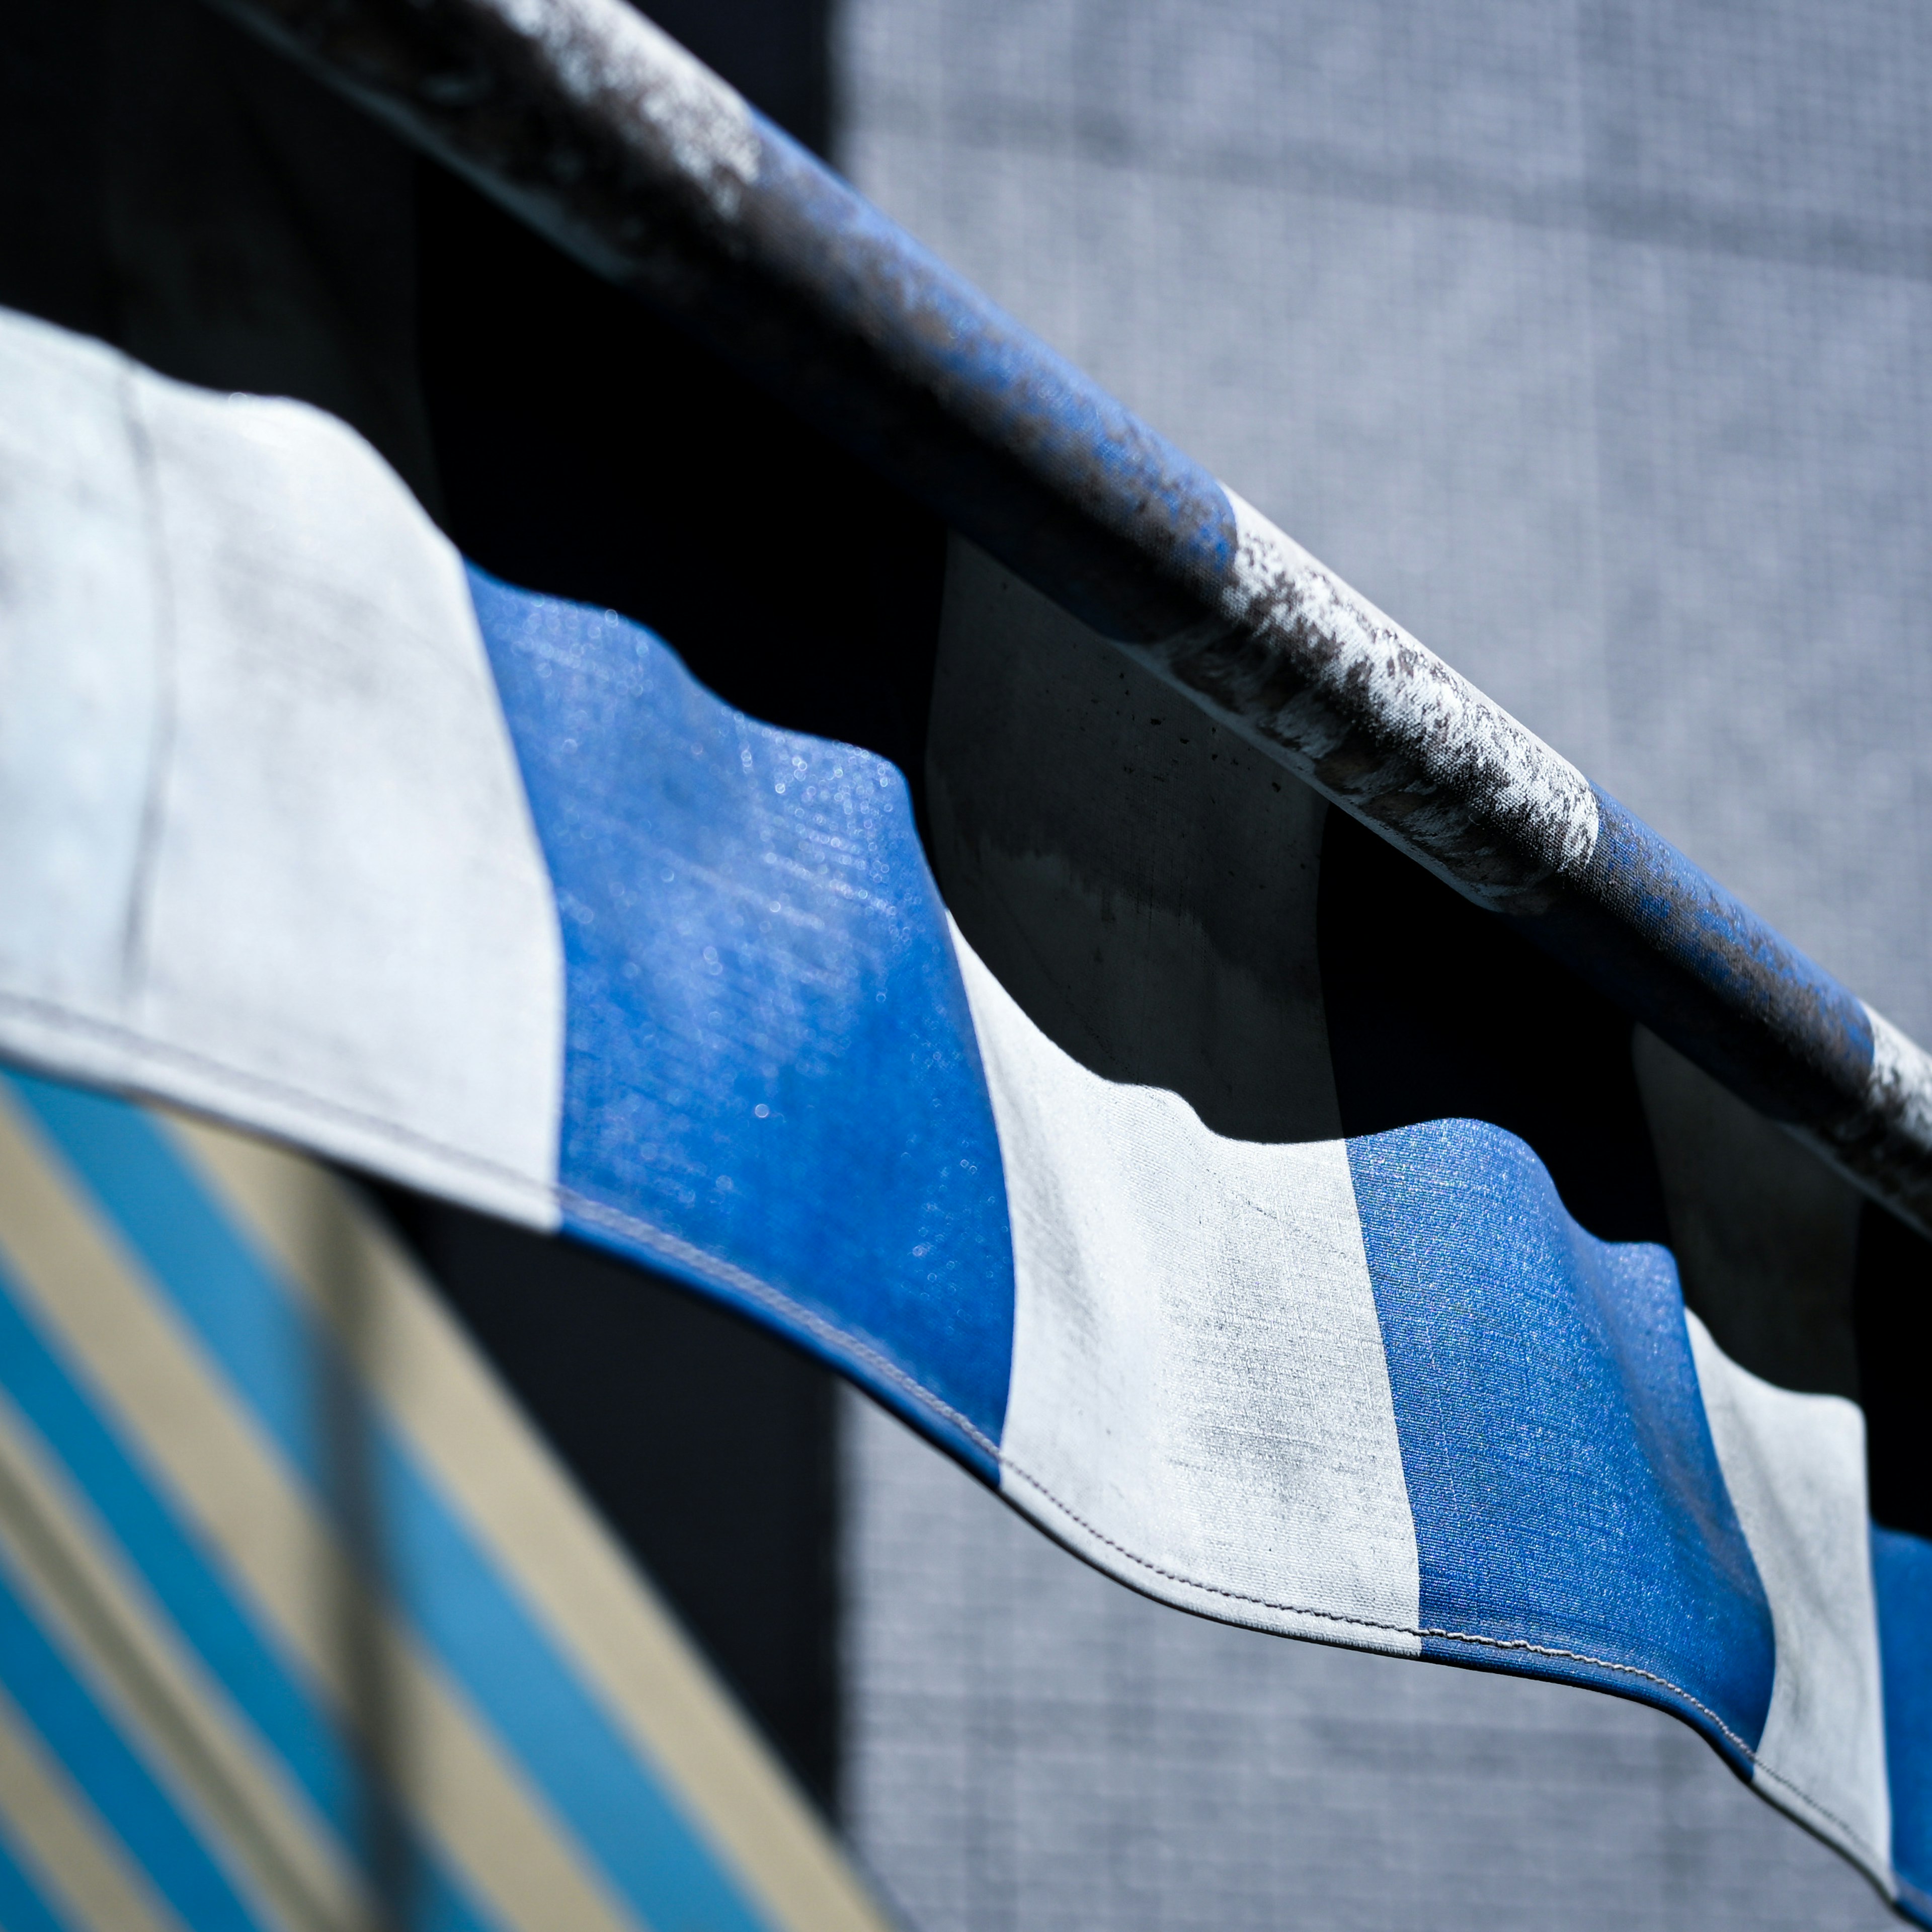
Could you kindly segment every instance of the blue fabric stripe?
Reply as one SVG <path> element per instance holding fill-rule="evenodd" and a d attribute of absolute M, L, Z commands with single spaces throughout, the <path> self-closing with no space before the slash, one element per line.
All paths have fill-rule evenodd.
<path fill-rule="evenodd" d="M 4 1815 L 0 1815 L 0 1926 L 8 1932 L 94 1932 L 94 1928 L 68 1922 L 56 1915 L 47 1898 L 16 1860 L 8 1845 Z"/>
<path fill-rule="evenodd" d="M 3 1569 L 0 1570 L 0 1678 L 27 1720 L 138 1865 L 193 1932 L 255 1932 L 257 1922 L 157 1780 L 135 1754 L 14 1593 Z"/>
<path fill-rule="evenodd" d="M 903 779 L 870 754 L 754 723 L 704 692 L 660 640 L 616 616 L 512 590 L 472 570 L 472 592 L 560 906 L 567 974 L 565 1088 L 560 1170 L 570 1228 L 700 1285 L 832 1361 L 992 1478 L 1011 1366 L 1013 1267 L 1001 1164 L 973 1028 L 940 902 L 917 841 Z"/>
<path fill-rule="evenodd" d="M 374 1813 L 363 1774 L 324 1710 L 307 1691 L 224 1579 L 220 1558 L 205 1547 L 136 1465 L 26 1315 L 14 1286 L 0 1268 L 0 1383 L 83 1491 L 184 1642 L 216 1677 L 353 1855 L 367 1863 Z M 405 1829 L 404 1836 L 414 1892 L 414 1924 L 458 1932 L 484 1932 L 494 1922 L 464 1895 L 455 1877 L 428 1847 Z"/>
<path fill-rule="evenodd" d="M 1452 1120 L 1350 1141 L 1348 1154 L 1394 1392 L 1396 1428 L 1418 1538 L 1426 1654 L 1588 1685 L 1659 1705 L 1692 1723 L 1740 1767 L 1758 1743 L 1770 1701 L 1774 1659 L 1769 1607 L 1717 1462 L 1696 1380 L 1674 1264 L 1662 1249 L 1598 1242 L 1570 1220 L 1537 1157 L 1516 1137 L 1485 1124 Z"/>
<path fill-rule="evenodd" d="M 632 1905 L 657 1932 L 760 1932 L 760 1916 L 529 1613 L 514 1589 L 420 1473 L 383 1418 L 344 1399 L 355 1384 L 332 1343 L 212 1202 L 158 1130 L 136 1108 L 79 1090 L 22 1078 L 19 1090 L 278 1444 L 344 1528 L 349 1541 L 385 1574 L 392 1595 Z M 366 1495 L 344 1498 L 332 1472 L 354 1460 L 367 1471 Z M 324 1417 L 333 1412 L 336 1427 L 360 1434 L 359 1444 L 332 1442 Z"/>
<path fill-rule="evenodd" d="M 1892 1858 L 1900 1890 L 1900 1904 L 1922 1924 L 1932 1925 L 1932 1545 L 1916 1537 L 1874 1526 L 1870 1535 L 1883 1690 L 1888 1788 L 1892 1811 Z"/>

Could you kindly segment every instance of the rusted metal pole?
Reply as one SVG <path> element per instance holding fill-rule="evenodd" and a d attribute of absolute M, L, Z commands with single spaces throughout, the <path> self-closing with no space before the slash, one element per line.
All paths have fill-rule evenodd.
<path fill-rule="evenodd" d="M 634 292 L 1231 728 L 1470 898 L 1512 923 L 1766 1114 L 1791 1126 L 1877 1198 L 1932 1233 L 1932 1060 L 1540 740 L 1179 451 L 896 227 L 622 0 L 212 0 L 508 207 L 598 273 Z"/>

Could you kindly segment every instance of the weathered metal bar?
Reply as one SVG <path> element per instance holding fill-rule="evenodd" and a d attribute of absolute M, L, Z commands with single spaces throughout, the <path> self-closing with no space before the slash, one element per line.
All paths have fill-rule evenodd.
<path fill-rule="evenodd" d="M 1477 902 L 1503 916 L 1765 1113 L 1801 1133 L 1875 1197 L 1932 1233 L 1932 1060 L 1502 710 L 1105 392 L 995 308 L 621 0 L 212 0 L 507 206 L 598 273 L 635 292 L 1221 720 Z"/>

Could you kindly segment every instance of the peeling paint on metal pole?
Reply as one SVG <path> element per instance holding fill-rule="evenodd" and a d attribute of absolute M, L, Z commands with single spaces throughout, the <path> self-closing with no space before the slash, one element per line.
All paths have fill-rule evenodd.
<path fill-rule="evenodd" d="M 1770 1117 L 1786 1124 L 1877 1198 L 1932 1234 L 1932 1060 L 1460 676 L 864 201 L 622 0 L 210 0 L 473 182 L 600 274 L 636 292 L 1094 628 L 1114 639 L 1208 711 L 1476 902 L 1503 916 Z"/>

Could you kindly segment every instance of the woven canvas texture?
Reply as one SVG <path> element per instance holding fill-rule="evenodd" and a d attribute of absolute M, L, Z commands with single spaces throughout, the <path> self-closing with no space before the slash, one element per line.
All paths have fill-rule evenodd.
<path fill-rule="evenodd" d="M 1932 664 L 1918 644 L 1932 559 L 1932 17 L 1894 0 L 1840 8 L 1379 3 L 1345 8 L 1252 0 L 850 0 L 842 31 L 842 164 L 864 189 L 1904 1025 L 1932 1031 L 1932 862 L 1924 807 Z M 1888 1916 L 1852 1872 L 1759 1808 L 1700 1744 L 1658 1716 L 1604 1699 L 1319 1652 L 1200 1624 L 1139 1602 L 1042 1543 L 892 1424 L 860 1415 L 850 1431 L 849 1793 L 858 1844 L 925 1932 L 968 1928 L 1880 1926 Z"/>

